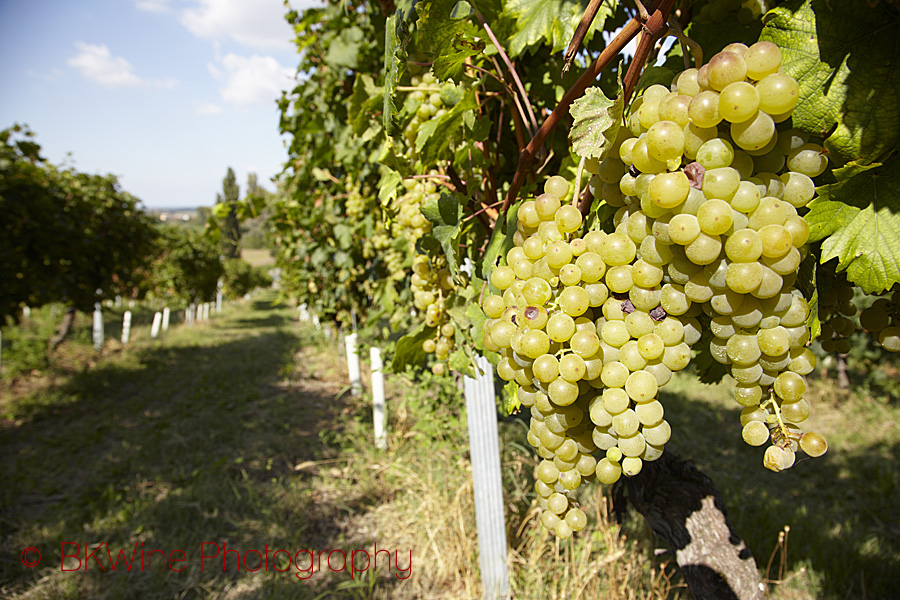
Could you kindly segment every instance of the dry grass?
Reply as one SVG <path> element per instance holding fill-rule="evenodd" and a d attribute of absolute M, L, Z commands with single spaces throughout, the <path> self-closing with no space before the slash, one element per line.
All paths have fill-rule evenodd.
<path fill-rule="evenodd" d="M 241 259 L 255 267 L 262 266 L 270 266 L 275 264 L 275 259 L 271 252 L 267 249 L 241 249 Z"/>

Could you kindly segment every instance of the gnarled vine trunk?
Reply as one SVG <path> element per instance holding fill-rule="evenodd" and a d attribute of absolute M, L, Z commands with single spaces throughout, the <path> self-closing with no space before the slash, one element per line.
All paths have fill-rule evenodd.
<path fill-rule="evenodd" d="M 49 342 L 49 348 L 51 351 L 56 349 L 65 339 L 69 333 L 74 322 L 76 314 L 76 308 L 69 306 L 66 310 L 62 322 L 57 330 L 56 334 Z"/>
<path fill-rule="evenodd" d="M 614 489 L 616 511 L 622 515 L 629 505 L 646 518 L 653 531 L 666 542 L 672 551 L 695 600 L 760 600 L 765 598 L 765 589 L 754 559 L 750 551 L 728 522 L 719 493 L 712 481 L 689 462 L 683 460 L 667 450 L 658 461 L 644 463 L 642 471 L 635 477 L 623 477 Z"/>

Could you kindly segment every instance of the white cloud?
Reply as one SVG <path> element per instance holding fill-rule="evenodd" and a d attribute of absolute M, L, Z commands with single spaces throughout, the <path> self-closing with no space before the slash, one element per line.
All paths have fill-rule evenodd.
<path fill-rule="evenodd" d="M 87 79 L 108 87 L 129 87 L 152 86 L 159 88 L 171 89 L 178 83 L 173 79 L 159 80 L 145 80 L 134 73 L 131 63 L 122 57 L 113 56 L 108 47 L 103 44 L 88 44 L 76 41 L 75 45 L 78 50 L 78 54 L 67 59 L 67 64 L 77 70 Z"/>
<path fill-rule="evenodd" d="M 203 102 L 198 104 L 195 110 L 196 114 L 201 115 L 207 116 L 218 115 L 223 113 L 225 109 L 221 106 L 214 103 L 208 102 Z"/>
<path fill-rule="evenodd" d="M 247 58 L 230 53 L 221 58 L 219 64 L 209 64 L 208 67 L 212 75 L 218 79 L 224 80 L 225 84 L 221 91 L 223 102 L 241 107 L 247 107 L 259 105 L 273 106 L 274 102 L 280 95 L 282 90 L 288 89 L 294 85 L 292 70 L 281 66 L 276 59 L 270 56 L 253 55 Z"/>
<path fill-rule="evenodd" d="M 135 8 L 142 11 L 160 13 L 167 13 L 171 11 L 171 8 L 169 4 L 169 0 L 134 0 Z"/>
<path fill-rule="evenodd" d="M 181 22 L 193 34 L 203 39 L 212 40 L 227 38 L 256 49 L 271 51 L 292 49 L 293 31 L 284 18 L 285 9 L 282 0 L 193 0 L 194 6 L 181 11 Z"/>

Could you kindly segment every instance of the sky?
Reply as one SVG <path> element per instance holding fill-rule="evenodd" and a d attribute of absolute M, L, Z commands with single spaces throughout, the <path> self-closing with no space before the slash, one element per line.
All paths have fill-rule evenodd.
<path fill-rule="evenodd" d="M 262 185 L 270 189 L 288 154 L 278 130 L 278 97 L 295 86 L 298 58 L 282 0 L 0 0 L 0 130 L 17 123 L 26 124 L 34 131 L 43 156 L 56 165 L 64 163 L 84 172 L 117 175 L 124 190 L 140 198 L 147 209 L 214 205 L 228 167 L 233 167 L 243 196 L 248 173 L 256 172 Z M 290 0 L 291 7 L 298 11 L 316 4 L 317 0 Z"/>

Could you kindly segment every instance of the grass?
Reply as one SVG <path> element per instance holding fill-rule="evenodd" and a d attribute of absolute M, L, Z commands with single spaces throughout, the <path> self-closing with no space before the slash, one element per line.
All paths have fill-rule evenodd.
<path fill-rule="evenodd" d="M 428 377 L 415 387 L 400 377 L 388 377 L 390 432 L 388 451 L 377 451 L 372 444 L 370 400 L 347 395 L 345 369 L 337 343 L 295 322 L 295 312 L 265 296 L 228 309 L 209 323 L 174 328 L 158 341 L 140 335 L 128 348 L 109 348 L 102 356 L 70 354 L 43 373 L 0 382 L 2 489 L 0 493 L 0 598 L 266 598 L 472 599 L 481 597 L 465 410 L 453 379 Z M 685 376 L 668 385 L 663 401 L 675 432 L 670 447 L 708 473 L 723 492 L 731 520 L 764 570 L 786 524 L 792 528 L 769 572 L 774 597 L 794 600 L 892 597 L 898 569 L 898 407 L 891 402 L 836 392 L 826 381 L 813 382 L 813 422 L 832 444 L 822 459 L 801 462 L 784 474 L 771 474 L 761 467 L 761 451 L 742 445 L 736 411 L 724 386 L 700 386 Z M 584 485 L 578 496 L 592 522 L 576 539 L 560 543 L 540 529 L 532 503 L 534 453 L 524 444 L 525 424 L 512 416 L 500 423 L 511 588 L 515 599 L 688 599 L 671 554 L 659 552 L 658 542 L 638 517 L 615 523 L 606 490 Z M 305 576 L 281 554 L 277 565 L 289 572 L 250 572 L 231 554 L 224 572 L 220 555 L 200 570 L 200 547 L 205 541 L 245 552 L 260 549 L 373 551 L 373 544 L 392 553 L 393 569 L 350 574 L 325 570 Z M 184 550 L 183 572 L 166 571 L 157 552 L 149 568 L 104 573 L 92 562 L 87 572 L 61 572 L 59 560 L 63 540 L 88 545 L 107 542 L 113 555 L 121 548 Z M 25 546 L 39 547 L 44 557 L 40 567 L 28 570 L 18 560 Z"/>
<path fill-rule="evenodd" d="M 270 266 L 275 264 L 275 259 L 270 250 L 266 249 L 256 249 L 242 248 L 240 257 L 246 262 L 255 267 L 260 266 Z"/>

